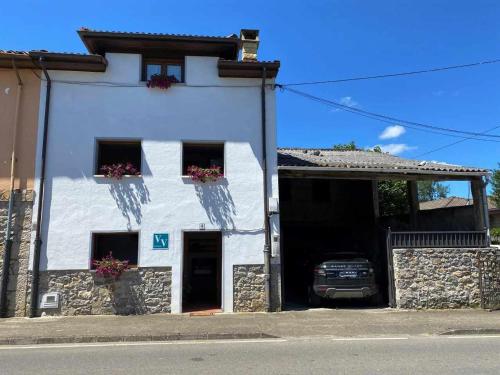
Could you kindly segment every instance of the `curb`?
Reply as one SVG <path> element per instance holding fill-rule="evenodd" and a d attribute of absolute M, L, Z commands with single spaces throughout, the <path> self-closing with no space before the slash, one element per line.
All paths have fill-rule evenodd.
<path fill-rule="evenodd" d="M 175 333 L 177 334 L 153 335 L 112 336 L 80 336 L 58 337 L 21 337 L 0 339 L 0 345 L 28 345 L 51 344 L 78 343 L 110 343 L 114 342 L 118 343 L 129 342 L 177 341 L 198 340 L 220 340 L 243 339 L 255 339 L 278 338 L 277 336 L 261 333 L 211 333 L 187 334 Z"/>
<path fill-rule="evenodd" d="M 500 327 L 499 329 L 493 328 L 478 328 L 474 329 L 456 329 L 443 332 L 439 333 L 439 335 L 444 335 L 442 336 L 451 335 L 479 335 L 496 334 L 500 334 Z"/>

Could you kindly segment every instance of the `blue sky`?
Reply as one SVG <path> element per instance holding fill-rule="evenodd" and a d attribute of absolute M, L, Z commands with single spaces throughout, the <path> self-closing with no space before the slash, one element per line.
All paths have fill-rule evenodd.
<path fill-rule="evenodd" d="M 416 70 L 500 58 L 500 2 L 494 0 L 404 1 L 327 0 L 323 1 L 185 1 L 88 1 L 79 3 L 64 1 L 19 1 L 2 3 L 0 49 L 43 49 L 59 51 L 86 52 L 75 32 L 81 26 L 98 29 L 112 30 L 223 35 L 238 33 L 241 28 L 257 28 L 261 30 L 260 60 L 281 60 L 282 66 L 278 79 L 282 83 L 332 79 Z M 419 75 L 408 77 L 301 87 L 303 91 L 356 106 L 363 109 L 409 120 L 470 131 L 482 131 L 500 124 L 500 63 L 480 67 Z M 353 140 L 361 147 L 383 145 L 405 157 L 413 157 L 457 140 L 450 137 L 408 130 L 396 138 L 380 139 L 382 132 L 389 125 L 333 109 L 286 92 L 278 92 L 278 141 L 280 146 L 325 147 Z M 429 160 L 493 168 L 500 162 L 500 143 L 470 141 L 424 156 Z M 452 184 L 452 194 L 468 196 L 466 184 Z M 391 133 L 399 133 L 396 127 Z M 500 128 L 493 133 L 500 134 Z"/>

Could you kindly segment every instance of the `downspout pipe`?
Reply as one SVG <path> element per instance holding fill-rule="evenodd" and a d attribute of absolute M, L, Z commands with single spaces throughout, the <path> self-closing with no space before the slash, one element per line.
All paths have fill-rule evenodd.
<path fill-rule="evenodd" d="M 10 262 L 13 240 L 11 237 L 12 233 L 12 222 L 15 188 L 16 158 L 17 130 L 19 125 L 20 109 L 22 95 L 23 83 L 18 70 L 14 59 L 12 59 L 12 67 L 15 72 L 17 79 L 17 94 L 16 98 L 14 124 L 12 139 L 11 166 L 10 167 L 10 192 L 8 206 L 6 230 L 5 231 L 5 246 L 3 256 L 3 267 L 2 276 L 0 282 L 0 318 L 6 317 L 8 307 L 7 296 Z"/>
<path fill-rule="evenodd" d="M 40 255 L 42 242 L 41 235 L 41 228 L 43 212 L 44 192 L 46 168 L 46 160 L 47 148 L 49 117 L 51 93 L 51 80 L 45 66 L 42 56 L 39 61 L 42 70 L 46 80 L 46 90 L 42 141 L 41 160 L 40 158 L 41 166 L 40 177 L 39 181 L 36 223 L 33 260 L 33 265 L 31 285 L 31 296 L 29 317 L 32 318 L 36 316 L 38 302 Z"/>
<path fill-rule="evenodd" d="M 268 313 L 271 309 L 271 298 L 270 294 L 271 290 L 270 263 L 271 256 L 270 245 L 269 203 L 268 196 L 268 183 L 267 160 L 267 139 L 266 116 L 266 94 L 265 90 L 266 76 L 266 69 L 265 65 L 262 69 L 261 100 L 261 121 L 262 143 L 263 182 L 264 214 L 264 232 L 265 236 L 264 253 L 264 267 L 265 289 L 265 296 L 266 310 Z"/>

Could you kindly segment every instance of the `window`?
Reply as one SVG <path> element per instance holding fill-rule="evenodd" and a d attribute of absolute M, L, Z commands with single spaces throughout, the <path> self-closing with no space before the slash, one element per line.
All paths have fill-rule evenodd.
<path fill-rule="evenodd" d="M 330 181 L 326 179 L 313 179 L 312 182 L 312 200 L 316 202 L 329 202 L 331 197 L 330 192 Z"/>
<path fill-rule="evenodd" d="M 111 165 L 120 163 L 124 164 L 131 163 L 138 172 L 141 173 L 141 162 L 142 160 L 141 141 L 108 141 L 100 140 L 97 144 L 97 157 L 95 174 L 99 175 L 102 174 L 102 166 Z"/>
<path fill-rule="evenodd" d="M 92 244 L 92 259 L 99 260 L 105 257 L 111 252 L 113 257 L 122 261 L 128 260 L 130 266 L 137 266 L 138 260 L 138 232 L 123 232 L 121 233 L 93 233 Z"/>
<path fill-rule="evenodd" d="M 209 168 L 213 166 L 221 167 L 221 173 L 224 174 L 224 144 L 220 143 L 216 144 L 212 143 L 194 144 L 196 143 L 183 143 L 183 154 L 182 175 L 188 175 L 187 170 L 189 166 L 196 166 L 202 168 Z"/>
<path fill-rule="evenodd" d="M 142 80 L 145 81 L 149 80 L 152 75 L 159 74 L 170 76 L 174 76 L 178 82 L 184 82 L 184 61 L 181 59 L 170 60 L 160 59 L 151 59 L 143 58 L 143 65 Z"/>

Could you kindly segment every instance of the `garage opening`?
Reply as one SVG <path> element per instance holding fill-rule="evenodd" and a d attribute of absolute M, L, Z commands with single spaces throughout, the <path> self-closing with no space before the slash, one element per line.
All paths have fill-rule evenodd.
<path fill-rule="evenodd" d="M 182 312 L 188 312 L 206 310 L 216 310 L 221 309 L 221 292 L 222 288 L 221 283 L 222 257 L 222 240 L 220 232 L 184 232 L 184 239 L 183 285 Z"/>
<path fill-rule="evenodd" d="M 337 277 L 337 283 L 353 284 L 353 289 L 368 288 L 376 284 L 377 293 L 373 294 L 371 290 L 366 289 L 366 297 L 352 296 L 347 295 L 343 298 L 328 300 L 328 304 L 340 306 L 382 306 L 387 303 L 388 271 L 384 232 L 379 225 L 377 182 L 368 180 L 294 177 L 282 177 L 279 182 L 280 190 L 280 213 L 282 240 L 282 256 L 283 292 L 285 308 L 295 308 L 311 304 L 311 290 L 315 275 L 322 271 L 317 269 L 323 262 L 332 261 L 335 267 L 326 270 L 325 277 Z M 342 262 L 356 262 L 357 271 L 341 270 Z"/>

